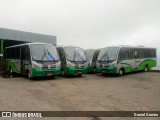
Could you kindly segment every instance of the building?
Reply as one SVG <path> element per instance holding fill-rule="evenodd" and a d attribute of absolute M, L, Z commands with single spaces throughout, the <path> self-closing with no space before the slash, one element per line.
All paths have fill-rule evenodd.
<path fill-rule="evenodd" d="M 10 46 L 24 43 L 33 42 L 38 42 L 49 43 L 55 45 L 57 44 L 56 36 L 48 35 L 46 35 L 34 33 L 21 31 L 8 29 L 4 28 L 0 28 L 0 63 L 1 61 L 0 65 L 1 64 L 3 60 L 3 54 L 4 48 Z M 0 66 L 1 68 L 1 65 Z"/>

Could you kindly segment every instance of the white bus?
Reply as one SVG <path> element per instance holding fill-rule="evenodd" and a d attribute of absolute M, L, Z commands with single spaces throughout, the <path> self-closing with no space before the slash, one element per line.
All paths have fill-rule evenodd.
<path fill-rule="evenodd" d="M 97 65 L 97 69 L 98 69 L 104 74 L 115 73 L 117 74 L 122 75 L 125 73 L 142 70 L 147 71 L 150 69 L 154 67 L 156 67 L 156 48 L 141 47 L 125 46 L 116 46 L 114 47 L 108 47 L 101 49 L 101 50 L 98 57 Z"/>
<path fill-rule="evenodd" d="M 96 64 L 99 53 L 101 49 L 87 49 L 89 50 L 85 50 L 86 55 L 87 59 L 88 66 L 87 67 L 85 72 L 88 73 L 94 73 L 99 72 L 96 68 Z"/>
<path fill-rule="evenodd" d="M 86 56 L 83 49 L 78 47 L 70 46 L 57 46 L 56 48 L 59 54 L 61 61 L 62 65 L 61 63 L 61 74 L 62 76 L 69 75 L 69 74 L 72 75 L 82 76 L 83 72 L 84 74 L 87 66 L 86 60 Z"/>
<path fill-rule="evenodd" d="M 5 49 L 5 69 L 11 72 L 9 73 L 11 74 L 15 72 L 16 73 L 20 73 L 28 76 L 30 79 L 34 77 L 45 76 L 55 76 L 60 74 L 61 70 L 61 65 L 60 61 L 59 56 L 56 49 L 53 45 L 45 43 L 25 43 L 27 44 L 23 44 L 7 47 Z"/>

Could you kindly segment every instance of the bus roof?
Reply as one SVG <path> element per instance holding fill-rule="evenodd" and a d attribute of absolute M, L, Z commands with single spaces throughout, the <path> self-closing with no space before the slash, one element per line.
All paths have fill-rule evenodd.
<path fill-rule="evenodd" d="M 48 43 L 34 42 L 36 43 L 27 43 L 15 45 L 7 47 L 5 48 L 8 48 L 19 47 L 22 46 L 29 45 L 42 44 L 46 44 L 53 45 Z"/>
<path fill-rule="evenodd" d="M 125 45 L 119 45 L 115 46 L 107 46 L 110 47 L 116 47 L 123 48 L 121 47 L 134 48 L 154 48 L 152 47 L 141 46 L 137 46 Z M 106 46 L 105 48 L 107 48 Z M 155 47 L 154 49 L 156 49 Z"/>
<path fill-rule="evenodd" d="M 58 47 L 63 47 L 61 48 L 70 47 L 79 48 L 83 49 L 83 48 L 75 46 L 55 46 Z"/>

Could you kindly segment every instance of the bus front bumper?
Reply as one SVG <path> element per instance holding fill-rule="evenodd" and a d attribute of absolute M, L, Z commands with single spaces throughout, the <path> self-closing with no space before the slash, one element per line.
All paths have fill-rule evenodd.
<path fill-rule="evenodd" d="M 100 67 L 99 70 L 102 72 L 100 73 L 109 74 L 113 73 L 116 74 L 117 72 L 117 68 L 114 66 L 109 67 L 104 68 Z"/>
<path fill-rule="evenodd" d="M 77 68 L 67 67 L 67 74 L 76 75 L 85 73 L 84 72 L 84 69 L 86 68 L 81 69 L 83 68 Z"/>
<path fill-rule="evenodd" d="M 92 71 L 93 67 L 92 66 L 88 66 L 86 67 L 85 67 L 83 72 L 86 74 L 86 73 L 90 73 Z"/>
<path fill-rule="evenodd" d="M 93 68 L 95 67 L 92 66 L 88 66 L 84 69 L 84 73 L 88 73 L 93 72 Z M 97 70 L 95 72 L 99 73 L 100 71 L 101 70 L 97 67 L 94 68 Z"/>
<path fill-rule="evenodd" d="M 32 71 L 32 77 L 36 77 L 45 76 L 55 76 L 60 74 L 61 72 L 61 68 L 56 68 L 52 70 L 44 70 L 37 68 L 33 68 Z"/>

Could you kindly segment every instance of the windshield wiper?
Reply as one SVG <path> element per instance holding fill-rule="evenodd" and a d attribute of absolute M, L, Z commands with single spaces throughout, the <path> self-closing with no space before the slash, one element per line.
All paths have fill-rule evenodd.
<path fill-rule="evenodd" d="M 74 52 L 73 61 L 75 61 L 76 55 L 75 50 Z"/>
<path fill-rule="evenodd" d="M 55 62 L 55 59 L 51 53 L 47 50 L 49 56 L 51 56 Z"/>
<path fill-rule="evenodd" d="M 101 57 L 99 61 L 103 61 L 102 60 L 106 55 L 108 58 L 107 52 L 108 54 L 108 50 L 106 53 L 105 51 L 105 54 Z M 108 60 L 109 62 L 109 59 Z"/>
<path fill-rule="evenodd" d="M 44 56 L 46 56 L 46 51 L 44 49 L 43 57 L 42 55 L 41 61 L 43 61 Z"/>
<path fill-rule="evenodd" d="M 80 59 L 84 62 L 84 58 L 80 55 L 78 51 L 76 51 L 76 52 Z"/>

